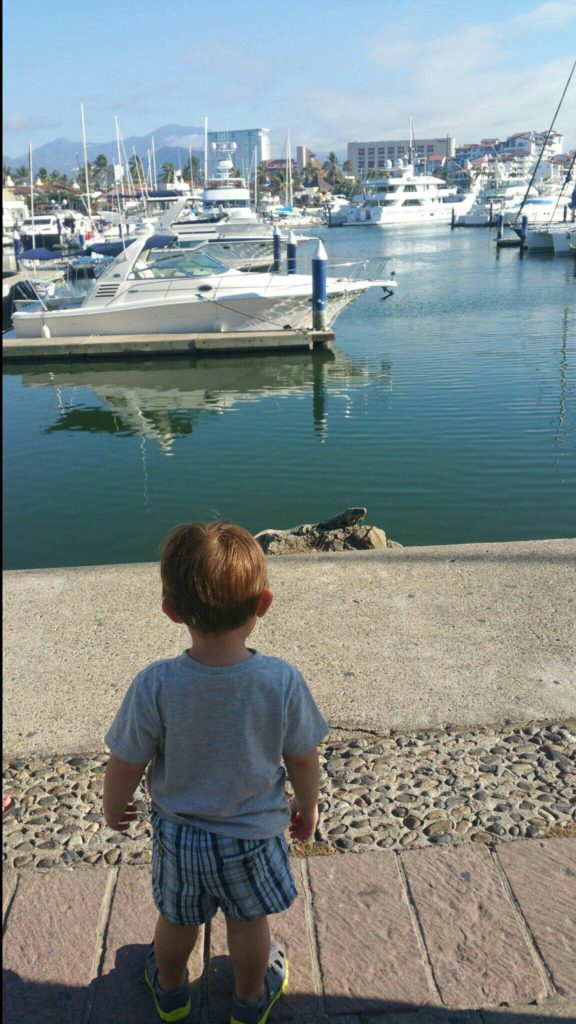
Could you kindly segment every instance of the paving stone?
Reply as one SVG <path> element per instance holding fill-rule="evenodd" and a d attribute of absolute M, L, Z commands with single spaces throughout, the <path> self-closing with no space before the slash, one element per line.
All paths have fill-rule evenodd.
<path fill-rule="evenodd" d="M 114 895 L 106 939 L 106 950 L 101 976 L 94 986 L 93 1009 L 89 1024 L 157 1024 L 158 1020 L 149 989 L 144 979 L 144 965 L 146 953 L 152 939 L 158 914 L 152 901 L 150 868 L 121 867 Z M 189 962 L 189 973 L 193 989 L 193 1011 L 188 1020 L 198 1022 L 200 1011 L 200 978 L 202 962 L 203 936 L 202 930 Z M 96 872 L 103 875 L 109 872 Z"/>
<path fill-rule="evenodd" d="M 270 918 L 271 935 L 284 945 L 289 963 L 289 986 L 287 992 L 274 1008 L 274 1018 L 279 1019 L 290 1017 L 313 1017 L 319 1013 L 320 1006 L 314 980 L 313 965 L 305 909 L 304 889 L 301 864 L 295 861 L 291 864 L 299 896 L 295 902 L 286 912 Z M 209 982 L 209 1014 L 210 1024 L 228 1024 L 230 1017 L 230 1000 L 233 989 L 233 972 L 227 949 L 225 921 L 222 915 L 218 914 L 212 924 Z"/>
<path fill-rule="evenodd" d="M 471 1010 L 451 1009 L 444 1007 L 428 1007 L 414 1011 L 394 1012 L 383 1015 L 370 1015 L 370 1024 L 482 1024 L 481 1016 L 477 1011 Z M 506 1024 L 502 1020 L 500 1024 Z"/>
<path fill-rule="evenodd" d="M 512 1009 L 503 1007 L 489 1010 L 483 1010 L 481 1014 L 482 1024 L 552 1024 L 556 1021 L 564 1020 L 572 1024 L 576 1021 L 576 1000 L 553 999 L 539 1006 L 530 1006 Z"/>
<path fill-rule="evenodd" d="M 355 856 L 310 859 L 308 863 L 327 1014 L 366 1012 L 376 1013 L 389 1008 L 407 1008 L 428 1003 L 431 996 L 406 894 L 395 853 L 382 851 Z"/>
<path fill-rule="evenodd" d="M 87 869 L 74 871 L 55 869 L 48 874 L 28 872 L 21 876 L 9 916 L 4 942 L 4 1024 L 75 1024 L 83 1018 L 96 948 L 98 920 L 106 883 L 105 873 Z"/>
<path fill-rule="evenodd" d="M 503 1004 L 524 1004 L 547 997 L 546 987 L 518 924 L 512 904 L 507 895 L 497 869 L 485 847 L 476 845 L 455 850 L 449 848 L 406 852 L 401 855 L 415 903 L 435 978 L 442 1001 L 450 1007 L 473 1008 Z"/>
<path fill-rule="evenodd" d="M 564 996 L 576 996 L 576 842 L 571 839 L 545 839 L 502 846 L 498 850 L 498 857 L 558 992 Z"/>
<path fill-rule="evenodd" d="M 2 904 L 2 911 L 3 921 L 5 924 L 7 911 L 13 894 L 18 881 L 18 874 L 15 870 L 7 869 L 2 873 L 2 893 L 3 897 Z"/>

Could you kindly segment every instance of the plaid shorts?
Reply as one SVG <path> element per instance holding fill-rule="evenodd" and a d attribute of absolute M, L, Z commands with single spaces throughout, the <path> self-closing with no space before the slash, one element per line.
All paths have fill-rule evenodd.
<path fill-rule="evenodd" d="M 199 925 L 211 919 L 220 907 L 226 917 L 248 920 L 283 911 L 293 903 L 297 894 L 289 862 L 286 842 L 283 835 L 265 839 L 250 840 L 224 836 L 164 818 L 154 812 L 152 817 L 153 829 L 152 882 L 154 903 L 161 915 L 171 923 L 185 925 Z"/>

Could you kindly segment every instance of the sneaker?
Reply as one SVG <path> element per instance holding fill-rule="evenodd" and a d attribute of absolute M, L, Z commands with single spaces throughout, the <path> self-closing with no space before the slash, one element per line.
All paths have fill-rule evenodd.
<path fill-rule="evenodd" d="M 244 1002 L 233 995 L 230 1024 L 265 1024 L 270 1011 L 287 987 L 289 975 L 287 959 L 279 944 L 272 939 L 270 952 L 269 963 L 264 980 L 264 994 L 260 1000 L 250 1003 Z"/>
<path fill-rule="evenodd" d="M 187 973 L 184 983 L 180 988 L 168 991 L 161 988 L 158 981 L 158 969 L 156 963 L 153 943 L 147 954 L 145 970 L 145 979 L 151 991 L 156 1011 L 161 1020 L 167 1022 L 176 1022 L 184 1020 L 190 1012 L 191 1008 L 190 987 Z"/>

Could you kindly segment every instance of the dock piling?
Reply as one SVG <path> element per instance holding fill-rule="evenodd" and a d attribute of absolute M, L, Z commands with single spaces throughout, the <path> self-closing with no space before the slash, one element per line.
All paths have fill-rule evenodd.
<path fill-rule="evenodd" d="M 327 256 L 325 248 L 321 240 L 318 241 L 315 254 L 312 260 L 312 291 L 313 325 L 313 331 L 327 331 Z"/>
<path fill-rule="evenodd" d="M 297 271 L 296 262 L 297 264 L 297 240 L 293 231 L 289 232 L 287 246 L 287 275 L 295 275 Z"/>
<path fill-rule="evenodd" d="M 273 271 L 276 273 L 280 272 L 281 268 L 281 235 L 278 227 L 275 225 L 273 232 Z"/>

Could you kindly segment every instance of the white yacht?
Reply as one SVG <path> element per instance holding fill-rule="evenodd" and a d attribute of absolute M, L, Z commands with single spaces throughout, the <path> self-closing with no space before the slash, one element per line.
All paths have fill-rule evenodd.
<path fill-rule="evenodd" d="M 61 302 L 58 295 L 20 307 L 12 316 L 16 338 L 132 335 L 152 333 L 176 334 L 258 330 L 310 329 L 312 318 L 312 284 L 310 274 L 248 273 L 227 267 L 200 249 L 157 249 L 167 241 L 153 236 L 136 240 L 114 259 L 77 303 Z M 332 323 L 344 307 L 371 287 L 382 286 L 385 296 L 392 295 L 396 281 L 329 276 L 327 280 L 327 323 Z"/>
<path fill-rule="evenodd" d="M 505 175 L 498 173 L 479 188 L 473 203 L 469 209 L 456 215 L 456 226 L 488 226 L 493 223 L 498 214 L 520 204 L 526 195 L 528 183 L 523 177 L 516 175 Z M 538 197 L 538 191 L 531 185 L 528 196 Z M 480 185 L 479 179 L 476 186 Z"/>
<path fill-rule="evenodd" d="M 416 175 L 412 164 L 400 160 L 393 170 L 391 164 L 386 177 L 364 181 L 364 200 L 350 203 L 349 208 L 343 207 L 337 214 L 337 222 L 347 225 L 369 224 L 381 227 L 416 224 L 447 223 L 451 221 L 453 211 L 463 212 L 469 209 L 475 198 L 473 193 L 455 194 L 443 180 L 432 175 Z"/>

